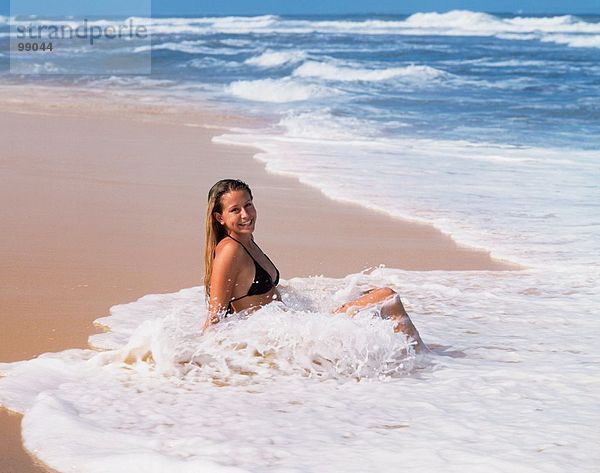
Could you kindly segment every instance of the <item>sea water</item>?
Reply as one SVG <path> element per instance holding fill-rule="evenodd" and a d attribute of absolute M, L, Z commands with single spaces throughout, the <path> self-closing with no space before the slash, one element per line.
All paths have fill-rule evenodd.
<path fill-rule="evenodd" d="M 105 88 L 159 102 L 197 101 L 263 118 L 261 129 L 233 129 L 215 138 L 216 142 L 255 146 L 268 171 L 294 176 L 334 199 L 352 202 L 396 216 L 432 223 L 462 243 L 489 250 L 493 256 L 522 265 L 519 272 L 410 272 L 392 268 L 378 268 L 337 280 L 316 276 L 281 281 L 285 304 L 271 304 L 248 318 L 234 317 L 205 336 L 198 336 L 205 314 L 203 288 L 185 289 L 175 294 L 149 295 L 133 303 L 112 307 L 110 316 L 98 321 L 110 330 L 89 339 L 94 350 L 73 350 L 0 366 L 0 403 L 22 413 L 25 447 L 59 471 L 97 472 L 106 471 L 396 471 L 404 467 L 417 471 L 596 471 L 600 456 L 596 447 L 600 422 L 600 351 L 598 347 L 600 294 L 600 16 L 496 16 L 478 12 L 458 11 L 397 16 L 159 18 L 149 23 L 153 36 L 153 75 L 148 77 L 102 76 L 1 76 L 3 82 L 58 84 Z M 367 310 L 355 319 L 329 316 L 329 310 L 372 286 L 390 286 L 400 293 L 431 353 L 415 355 L 411 341 Z M 131 53 L 143 53 L 148 46 L 131 43 Z"/>

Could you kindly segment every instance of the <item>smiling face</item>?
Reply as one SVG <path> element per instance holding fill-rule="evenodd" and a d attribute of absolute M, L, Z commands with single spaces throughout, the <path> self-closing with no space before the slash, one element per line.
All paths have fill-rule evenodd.
<path fill-rule="evenodd" d="M 234 237 L 249 237 L 254 231 L 256 219 L 256 210 L 253 204 L 252 198 L 246 190 L 238 190 L 225 193 L 220 200 L 222 212 L 215 212 L 214 214 L 217 221 L 226 228 L 228 234 L 233 234 Z"/>

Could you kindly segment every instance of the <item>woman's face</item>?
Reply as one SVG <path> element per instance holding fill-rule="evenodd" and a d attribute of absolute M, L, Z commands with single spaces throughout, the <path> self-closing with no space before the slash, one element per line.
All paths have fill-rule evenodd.
<path fill-rule="evenodd" d="M 240 235 L 248 234 L 252 234 L 255 227 L 256 215 L 256 211 L 249 193 L 245 190 L 239 190 L 226 193 L 221 198 L 221 203 L 222 213 L 214 213 L 218 222 L 225 226 L 228 232 Z"/>

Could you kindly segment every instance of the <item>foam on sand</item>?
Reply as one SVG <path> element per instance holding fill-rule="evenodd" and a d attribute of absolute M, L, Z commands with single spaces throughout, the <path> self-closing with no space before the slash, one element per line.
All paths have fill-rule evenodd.
<path fill-rule="evenodd" d="M 584 268 L 590 264 L 590 255 L 600 251 L 600 242 L 585 222 L 597 222 L 594 216 L 598 210 L 598 185 L 580 185 L 598 172 L 600 165 L 596 150 L 568 150 L 557 148 L 519 146 L 461 140 L 441 140 L 385 136 L 383 129 L 372 121 L 315 111 L 302 113 L 288 113 L 274 128 L 240 131 L 212 138 L 216 142 L 258 147 L 261 151 L 254 156 L 265 163 L 268 171 L 297 177 L 301 182 L 317 188 L 334 200 L 353 203 L 397 217 L 433 224 L 462 243 L 477 248 L 492 248 L 493 257 L 537 267 L 561 268 L 566 263 Z M 566 188 L 578 190 L 573 193 L 564 193 Z"/>
<path fill-rule="evenodd" d="M 594 443 L 600 413 L 597 409 L 600 373 L 593 335 L 600 327 L 596 318 L 584 316 L 587 299 L 576 297 L 555 317 L 556 300 L 565 288 L 586 286 L 585 278 L 564 274 L 548 282 L 543 272 L 412 272 L 378 269 L 369 274 L 355 274 L 340 280 L 318 277 L 282 281 L 287 309 L 273 303 L 246 319 L 234 317 L 200 338 L 199 333 L 205 313 L 202 288 L 186 289 L 174 294 L 151 295 L 111 310 L 111 316 L 99 321 L 111 330 L 92 337 L 91 344 L 104 350 L 70 350 L 22 362 L 0 365 L 0 403 L 23 413 L 24 446 L 57 471 L 99 472 L 260 471 L 338 471 L 361 472 L 375 465 L 382 472 L 396 471 L 411 457 L 411 469 L 461 471 L 477 462 L 499 472 L 519 471 L 550 472 L 563 467 L 589 472 L 599 459 Z M 367 288 L 386 284 L 400 292 L 424 339 L 434 348 L 432 354 L 415 357 L 403 334 L 393 334 L 390 323 L 364 313 L 359 319 L 329 316 L 327 309 Z"/>

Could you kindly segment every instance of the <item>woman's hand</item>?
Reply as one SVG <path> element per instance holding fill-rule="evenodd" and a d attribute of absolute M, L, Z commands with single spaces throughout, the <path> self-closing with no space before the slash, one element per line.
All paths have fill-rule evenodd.
<path fill-rule="evenodd" d="M 210 313 L 210 311 L 206 319 L 203 327 L 201 333 L 202 336 L 210 326 L 216 324 L 220 322 L 220 318 L 218 314 L 219 313 Z"/>
<path fill-rule="evenodd" d="M 351 301 L 351 302 L 344 304 L 333 311 L 332 314 L 336 315 L 339 314 L 345 313 L 350 316 L 354 316 L 360 309 L 360 307 L 356 305 L 354 301 Z"/>

